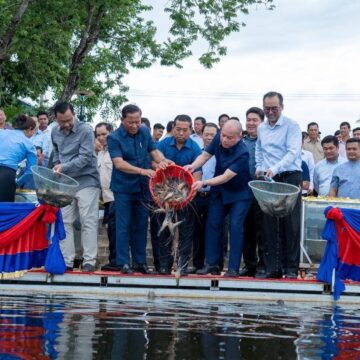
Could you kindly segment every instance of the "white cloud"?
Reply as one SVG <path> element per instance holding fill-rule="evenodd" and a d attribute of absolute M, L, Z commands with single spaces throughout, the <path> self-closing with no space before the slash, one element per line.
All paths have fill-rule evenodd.
<path fill-rule="evenodd" d="M 203 115 L 210 121 L 216 121 L 219 114 L 225 112 L 243 119 L 247 107 L 261 105 L 262 94 L 270 90 L 275 90 L 283 93 L 285 100 L 285 113 L 299 122 L 304 130 L 309 121 L 318 121 L 323 134 L 334 133 L 341 121 L 349 121 L 353 126 L 360 115 L 359 103 L 360 97 L 358 67 L 360 35 L 358 28 L 360 17 L 360 2 L 352 0 L 339 1 L 335 0 L 283 0 L 275 2 L 277 8 L 272 12 L 259 8 L 244 19 L 248 26 L 232 36 L 226 42 L 229 48 L 228 55 L 211 70 L 204 69 L 194 57 L 185 61 L 183 69 L 170 68 L 157 65 L 145 70 L 133 70 L 124 79 L 125 83 L 130 86 L 129 101 L 138 103 L 142 108 L 145 116 L 149 117 L 152 123 L 159 122 L 165 123 L 179 113 L 187 113 L 192 116 Z M 167 22 L 162 19 L 161 30 L 165 31 Z M 154 14 L 159 14 L 160 8 L 156 7 Z"/>

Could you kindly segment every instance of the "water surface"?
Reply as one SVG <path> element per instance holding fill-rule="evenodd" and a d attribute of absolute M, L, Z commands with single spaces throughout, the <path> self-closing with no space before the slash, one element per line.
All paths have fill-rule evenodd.
<path fill-rule="evenodd" d="M 199 300 L 181 301 L 157 299 L 153 300 L 133 298 L 96 300 L 54 296 L 23 297 L 2 295 L 0 299 L 0 359 L 170 359 L 174 360 L 187 359 L 317 359 L 360 359 L 360 320 L 359 307 L 320 306 L 306 303 L 299 304 L 278 302 L 274 303 L 258 303 L 210 302 Z"/>

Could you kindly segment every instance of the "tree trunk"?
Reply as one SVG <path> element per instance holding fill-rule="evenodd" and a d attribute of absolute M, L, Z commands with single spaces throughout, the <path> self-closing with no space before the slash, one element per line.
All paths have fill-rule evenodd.
<path fill-rule="evenodd" d="M 86 26 L 83 32 L 78 46 L 75 51 L 73 55 L 68 78 L 67 79 L 62 93 L 58 101 L 69 101 L 74 93 L 77 89 L 78 84 L 79 80 L 79 70 L 84 62 L 87 55 L 97 41 L 99 34 L 102 20 L 105 14 L 105 9 L 103 5 L 99 7 L 96 14 L 96 5 L 91 5 L 88 10 L 88 14 Z"/>
<path fill-rule="evenodd" d="M 4 34 L 0 40 L 0 63 L 4 61 L 7 57 L 7 53 L 16 32 L 18 26 L 31 0 L 22 0 L 22 1 L 17 11 L 13 17 L 9 25 Z"/>

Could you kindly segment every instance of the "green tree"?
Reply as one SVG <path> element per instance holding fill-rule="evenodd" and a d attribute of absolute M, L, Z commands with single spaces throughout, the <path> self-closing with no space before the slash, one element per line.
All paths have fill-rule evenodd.
<path fill-rule="evenodd" d="M 0 0 L 0 105 L 12 102 L 14 97 L 29 97 L 36 101 L 49 90 L 54 94 L 54 98 L 62 100 L 70 100 L 77 90 L 84 89 L 91 90 L 95 95 L 87 100 L 87 106 L 95 110 L 101 107 L 109 111 L 117 111 L 126 98 L 127 87 L 122 82 L 123 77 L 131 67 L 146 68 L 150 66 L 158 59 L 162 65 L 181 67 L 181 61 L 192 54 L 191 49 L 193 44 L 200 40 L 205 41 L 209 47 L 199 58 L 200 63 L 209 68 L 227 53 L 223 45 L 224 39 L 233 32 L 237 32 L 245 23 L 240 20 L 240 16 L 247 14 L 251 5 L 261 4 L 273 10 L 272 0 L 170 0 L 164 10 L 170 20 L 170 27 L 167 39 L 163 42 L 156 41 L 156 26 L 152 21 L 144 20 L 145 14 L 153 9 L 140 0 L 84 0 L 80 1 L 60 0 L 53 1 L 43 0 Z"/>

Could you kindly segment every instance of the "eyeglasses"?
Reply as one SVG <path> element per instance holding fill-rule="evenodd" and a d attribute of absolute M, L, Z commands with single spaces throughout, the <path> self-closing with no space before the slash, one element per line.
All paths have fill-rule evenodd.
<path fill-rule="evenodd" d="M 271 111 L 271 112 L 275 113 L 279 111 L 280 109 L 280 107 L 276 106 L 272 106 L 274 107 L 264 107 L 264 111 L 268 113 Z"/>

